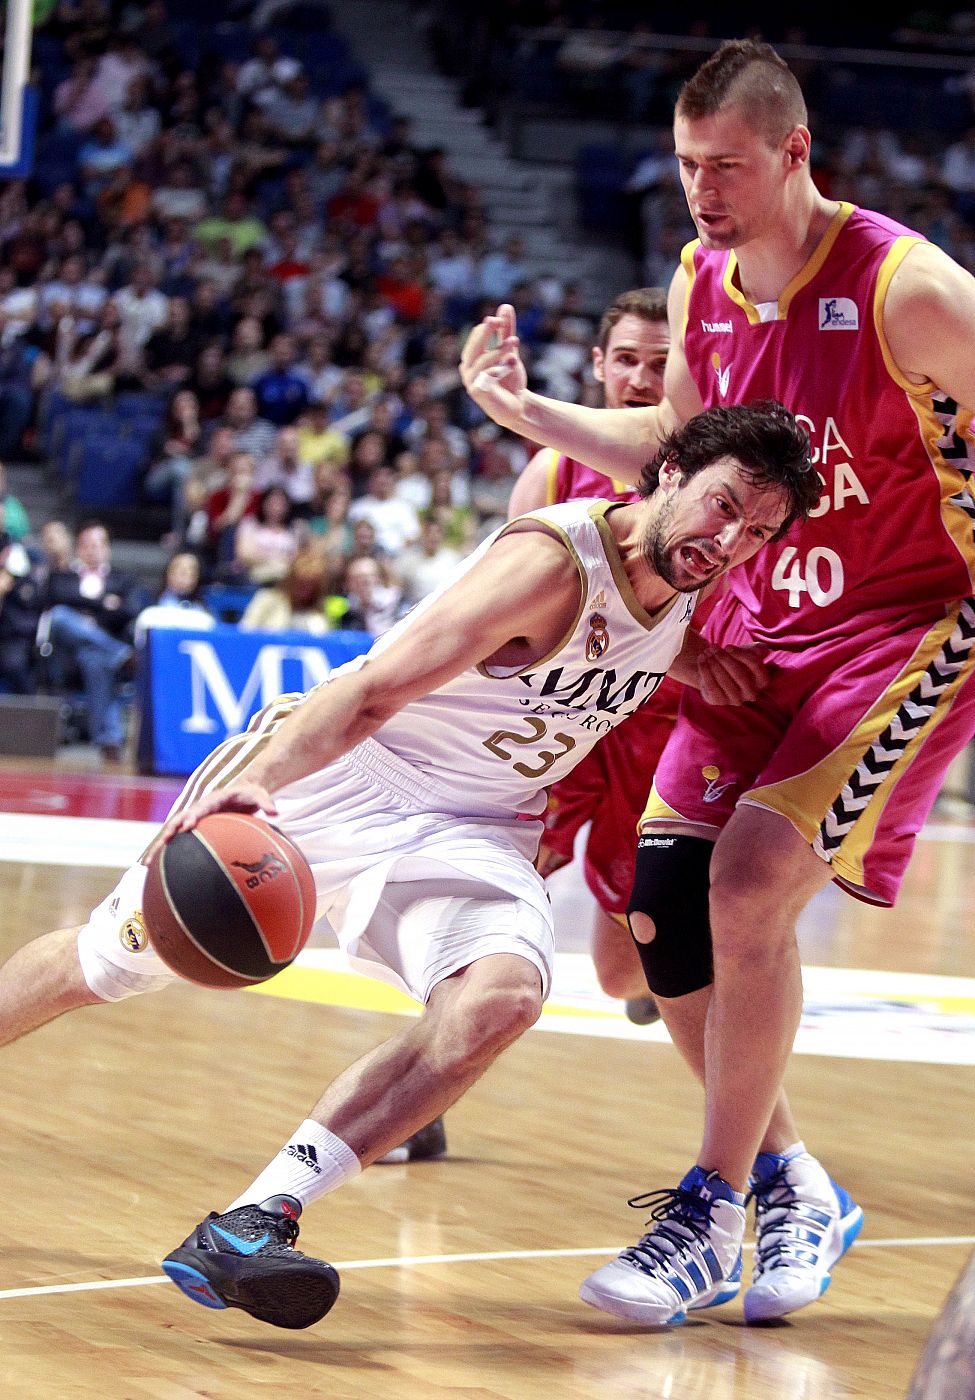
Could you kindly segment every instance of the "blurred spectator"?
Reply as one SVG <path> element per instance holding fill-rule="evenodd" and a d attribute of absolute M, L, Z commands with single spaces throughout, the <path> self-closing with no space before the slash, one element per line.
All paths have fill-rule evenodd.
<path fill-rule="evenodd" d="M 241 387 L 233 390 L 227 403 L 224 424 L 233 431 L 236 449 L 250 453 L 258 461 L 272 451 L 276 435 L 275 426 L 267 420 L 258 416 L 258 407 L 255 393 L 251 387 Z"/>
<path fill-rule="evenodd" d="M 295 556 L 279 584 L 259 589 L 250 600 L 239 622 L 241 630 L 257 630 L 278 631 L 295 630 L 321 635 L 332 629 L 333 625 L 327 611 L 330 571 L 325 559 L 315 550 L 304 549 Z"/>
<path fill-rule="evenodd" d="M 195 177 L 192 166 L 186 161 L 178 161 L 166 171 L 161 183 L 155 188 L 152 198 L 152 213 L 158 221 L 179 218 L 195 223 L 203 219 L 207 211 L 206 193 L 202 185 Z"/>
<path fill-rule="evenodd" d="M 395 493 L 397 478 L 392 466 L 384 464 L 375 468 L 369 476 L 368 493 L 354 500 L 349 510 L 349 520 L 354 523 L 361 519 L 368 519 L 374 527 L 379 548 L 388 555 L 396 556 L 406 545 L 414 542 L 420 535 L 420 522 L 415 508 Z"/>
<path fill-rule="evenodd" d="M 202 448 L 203 428 L 199 413 L 199 401 L 192 391 L 183 389 L 174 395 L 167 411 L 163 432 L 163 442 L 159 457 L 146 474 L 144 485 L 145 493 L 151 500 L 163 502 L 172 506 L 172 528 L 179 532 L 184 511 L 184 485 Z"/>
<path fill-rule="evenodd" d="M 519 473 L 513 469 L 511 444 L 502 440 L 499 434 L 484 430 L 477 455 L 476 471 L 471 486 L 471 501 L 476 523 L 476 538 L 480 540 L 507 521 L 510 498 Z"/>
<path fill-rule="evenodd" d="M 150 262 L 140 261 L 133 267 L 130 282 L 114 293 L 113 300 L 120 314 L 122 335 L 127 344 L 141 351 L 154 331 L 158 330 L 166 323 L 168 311 L 168 298 L 156 288 L 156 270 Z"/>
<path fill-rule="evenodd" d="M 236 391 L 233 382 L 227 373 L 225 355 L 219 343 L 214 343 L 205 346 L 199 353 L 191 374 L 184 382 L 185 387 L 195 394 L 201 419 L 208 424 L 219 421 L 229 414 L 231 402 Z"/>
<path fill-rule="evenodd" d="M 402 601 L 402 591 L 384 564 L 372 557 L 359 557 L 348 560 L 343 575 L 341 589 L 350 606 L 342 620 L 343 628 L 366 631 L 377 638 L 389 629 L 397 619 Z"/>
<path fill-rule="evenodd" d="M 190 545 L 203 547 L 208 539 L 209 525 L 206 513 L 206 502 L 210 495 L 226 483 L 229 478 L 229 462 L 235 450 L 233 433 L 224 426 L 211 432 L 205 451 L 193 457 L 188 474 L 174 488 L 173 511 L 173 529 L 178 538 L 182 538 Z"/>
<path fill-rule="evenodd" d="M 351 552 L 353 545 L 352 527 L 349 520 L 349 510 L 352 499 L 351 487 L 347 474 L 337 473 L 329 463 L 319 463 L 315 470 L 316 490 L 313 499 L 309 504 L 309 515 L 307 524 L 309 535 L 317 541 L 322 553 L 329 559 L 342 558 Z"/>
<path fill-rule="evenodd" d="M 108 116 L 102 116 L 94 124 L 89 138 L 78 151 L 77 170 L 86 197 L 93 201 L 105 190 L 119 171 L 132 163 L 133 155 L 129 148 L 117 139 L 113 122 Z"/>
<path fill-rule="evenodd" d="M 71 315 L 80 334 L 88 334 L 94 329 L 108 296 L 103 277 L 87 273 L 83 255 L 75 253 L 64 257 L 58 268 L 57 274 L 39 287 L 39 317 L 42 323 L 55 324 L 62 316 Z"/>
<path fill-rule="evenodd" d="M 249 248 L 263 248 L 267 241 L 268 231 L 263 221 L 250 207 L 247 197 L 240 190 L 230 190 L 224 198 L 222 214 L 209 214 L 193 227 L 193 236 L 203 244 L 211 244 L 223 238 L 229 239 L 233 257 L 239 257 Z"/>
<path fill-rule="evenodd" d="M 314 470 L 310 464 L 302 461 L 300 456 L 298 430 L 294 427 L 284 427 L 279 430 L 276 436 L 273 453 L 259 462 L 255 476 L 255 487 L 262 492 L 272 486 L 280 486 L 285 492 L 293 508 L 307 506 L 315 494 Z"/>
<path fill-rule="evenodd" d="M 204 339 L 191 325 L 189 302 L 183 297 L 169 297 L 165 323 L 151 332 L 144 346 L 143 354 L 144 372 L 147 387 L 168 391 L 190 379 L 200 354 L 206 345 Z"/>
<path fill-rule="evenodd" d="M 206 519 L 205 540 L 212 562 L 221 576 L 232 577 L 235 572 L 236 551 L 235 546 L 237 530 L 242 520 L 254 516 L 260 498 L 254 487 L 254 460 L 250 453 L 236 449 L 228 459 L 225 480 L 206 496 L 203 508 Z M 192 541 L 197 544 L 202 531 L 195 530 Z"/>
<path fill-rule="evenodd" d="M 419 539 L 403 551 L 396 560 L 396 569 L 404 589 L 404 599 L 409 605 L 414 605 L 439 585 L 462 558 L 461 551 L 445 544 L 443 528 L 439 519 L 429 516 L 422 521 Z"/>
<path fill-rule="evenodd" d="M 107 107 L 104 93 L 94 80 L 97 64 L 94 54 L 84 53 L 75 60 L 69 75 L 60 81 L 54 89 L 53 100 L 53 109 L 62 127 L 79 133 L 88 132 L 99 120 L 107 115 Z"/>
<path fill-rule="evenodd" d="M 270 358 L 264 343 L 264 335 L 260 320 L 251 316 L 242 316 L 234 328 L 227 360 L 227 369 L 229 376 L 237 386 L 246 386 L 251 384 L 270 367 Z"/>
<path fill-rule="evenodd" d="M 26 551 L 7 531 L 0 531 L 0 682 L 5 690 L 18 695 L 33 694 L 37 686 L 35 663 L 35 642 L 41 611 L 41 592 L 36 578 L 32 576 L 30 561 Z"/>
<path fill-rule="evenodd" d="M 201 570 L 199 558 L 192 552 L 185 551 L 173 555 L 167 564 L 162 587 L 155 601 L 140 611 L 134 622 L 134 640 L 138 645 L 147 630 L 158 627 L 183 628 L 191 630 L 210 630 L 216 625 L 216 620 L 203 601 L 201 594 Z"/>
<path fill-rule="evenodd" d="M 329 427 L 327 406 L 322 401 L 312 400 L 296 423 L 298 439 L 297 451 L 300 460 L 314 466 L 324 461 L 337 468 L 344 468 L 348 463 L 351 452 L 350 442 L 346 436 Z"/>
<path fill-rule="evenodd" d="M 309 396 L 306 381 L 295 369 L 296 357 L 293 337 L 281 334 L 274 337 L 269 347 L 270 364 L 267 370 L 255 380 L 252 386 L 260 415 L 278 427 L 293 424 L 307 406 Z"/>
<path fill-rule="evenodd" d="M 151 104 L 151 85 L 146 75 L 138 75 L 129 82 L 124 102 L 114 113 L 113 120 L 116 135 L 120 143 L 128 149 L 136 160 L 143 156 L 156 140 L 161 130 L 161 116 L 158 108 Z"/>
<path fill-rule="evenodd" d="M 448 470 L 438 470 L 431 479 L 431 499 L 429 504 L 421 513 L 421 519 L 434 518 L 440 522 L 445 543 L 465 554 L 472 549 L 475 538 L 475 524 L 473 514 L 469 506 L 459 505 L 454 502 L 454 474 Z"/>
<path fill-rule="evenodd" d="M 118 673 L 131 656 L 132 622 L 140 610 L 140 594 L 133 579 L 112 567 L 109 534 L 102 523 L 90 520 L 79 526 L 76 542 L 76 557 L 69 569 L 53 569 L 47 580 L 42 604 L 47 611 L 46 634 L 49 649 L 48 668 L 59 689 L 65 687 L 74 671 L 80 673 L 86 704 L 88 738 L 110 759 L 118 758 L 126 736 L 119 692 Z"/>
<path fill-rule="evenodd" d="M 480 294 L 494 303 L 507 301 L 516 285 L 529 281 L 530 271 L 526 262 L 524 241 L 519 235 L 511 235 L 505 242 L 502 248 L 488 253 L 482 258 L 478 272 Z"/>
<path fill-rule="evenodd" d="M 257 584 L 274 583 L 283 578 L 298 551 L 302 536 L 295 519 L 294 509 L 285 491 L 279 486 L 270 486 L 260 494 L 253 513 L 244 513 L 237 526 L 234 544 L 234 561 L 238 574 Z"/>

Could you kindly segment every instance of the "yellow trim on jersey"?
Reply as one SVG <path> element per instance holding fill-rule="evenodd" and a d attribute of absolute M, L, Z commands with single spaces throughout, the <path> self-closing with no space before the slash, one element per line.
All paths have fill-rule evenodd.
<path fill-rule="evenodd" d="M 682 595 L 675 593 L 673 597 L 652 614 L 648 613 L 639 602 L 626 573 L 620 556 L 617 541 L 605 517 L 609 510 L 622 504 L 600 500 L 594 502 L 589 508 L 589 514 L 598 530 L 612 574 L 621 598 L 630 613 L 646 630 L 651 631 L 667 616 Z"/>
<path fill-rule="evenodd" d="M 936 387 L 932 381 L 926 380 L 919 384 L 910 380 L 898 369 L 890 349 L 883 323 L 883 314 L 887 295 L 891 281 L 907 253 L 924 241 L 918 237 L 904 235 L 897 238 L 891 245 L 877 273 L 874 292 L 873 315 L 875 331 L 886 368 L 892 379 L 911 396 L 930 394 Z"/>
<path fill-rule="evenodd" d="M 536 518 L 539 524 L 561 541 L 576 566 L 580 581 L 580 599 L 575 617 L 562 637 L 552 649 L 544 656 L 533 660 L 530 664 L 509 670 L 490 672 L 483 662 L 477 664 L 476 669 L 479 674 L 488 679 L 504 680 L 528 673 L 546 664 L 566 646 L 574 633 L 584 612 L 587 600 L 587 576 L 580 558 L 569 536 L 562 528 L 548 520 L 537 517 L 534 512 L 530 512 L 499 528 L 496 540 L 508 533 L 514 524 L 520 525 L 527 519 Z"/>
<path fill-rule="evenodd" d="M 551 447 L 544 450 L 549 454 L 546 467 L 546 507 L 559 503 L 559 498 L 557 488 L 558 467 L 563 455 Z"/>
<path fill-rule="evenodd" d="M 644 810 L 637 824 L 637 834 L 644 834 L 646 824 L 650 822 L 687 823 L 699 824 L 694 819 L 683 815 L 663 801 L 656 788 L 656 782 L 654 777 Z"/>
<path fill-rule="evenodd" d="M 930 629 L 903 668 L 870 710 L 851 731 L 845 740 L 819 763 L 795 777 L 747 791 L 740 800 L 781 813 L 810 844 L 815 840 L 823 819 L 865 753 L 884 732 L 957 626 L 961 604 L 955 604 L 946 617 Z M 874 793 L 830 863 L 833 872 L 855 887 L 864 887 L 864 861 L 872 843 L 887 800 L 895 785 L 900 781 L 922 745 L 945 716 L 961 686 L 975 670 L 975 648 L 947 690 L 940 696 L 930 719 L 913 736 Z"/>
<path fill-rule="evenodd" d="M 951 539 L 967 567 L 971 584 L 975 588 L 975 541 L 971 519 L 963 509 L 951 504 L 952 498 L 970 489 L 963 474 L 943 457 L 936 444 L 945 436 L 945 428 L 936 415 L 931 396 L 919 398 L 909 394 L 908 400 L 918 419 L 922 443 L 939 480 L 942 523 L 946 533 Z M 955 432 L 970 444 L 972 415 L 969 410 L 962 410 L 956 415 Z"/>
<path fill-rule="evenodd" d="M 681 262 L 687 276 L 687 285 L 685 293 L 682 324 L 681 329 L 681 343 L 683 344 L 686 334 L 686 329 L 689 317 L 689 307 L 692 287 L 696 278 L 696 269 L 694 261 L 694 253 L 700 245 L 700 239 L 694 239 L 686 244 L 681 250 Z"/>
<path fill-rule="evenodd" d="M 798 292 L 818 274 L 832 249 L 844 225 L 854 211 L 854 205 L 842 201 L 824 235 L 808 260 L 781 292 L 777 300 L 777 320 L 785 320 L 792 301 Z M 729 298 L 743 310 L 750 324 L 760 324 L 762 320 L 761 314 L 733 281 L 738 268 L 736 255 L 732 249 L 725 269 L 723 281 L 725 291 Z"/>

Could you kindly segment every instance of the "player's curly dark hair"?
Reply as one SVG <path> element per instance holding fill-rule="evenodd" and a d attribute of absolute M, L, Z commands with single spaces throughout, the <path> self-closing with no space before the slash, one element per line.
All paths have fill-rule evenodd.
<path fill-rule="evenodd" d="M 686 479 L 724 456 L 733 456 L 741 465 L 748 482 L 764 489 L 783 488 L 791 506 L 775 538 L 780 538 L 796 519 L 805 519 L 820 499 L 822 484 L 811 462 L 809 438 L 792 413 L 776 400 L 760 400 L 747 405 L 712 408 L 690 419 L 662 442 L 656 455 L 644 468 L 640 484 L 641 495 L 649 496 L 657 487 L 661 467 L 670 460 L 677 464 Z"/>

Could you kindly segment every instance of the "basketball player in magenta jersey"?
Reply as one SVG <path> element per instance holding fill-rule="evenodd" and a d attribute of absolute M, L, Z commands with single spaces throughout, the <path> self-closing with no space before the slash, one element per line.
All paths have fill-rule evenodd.
<path fill-rule="evenodd" d="M 862 900 L 891 905 L 914 842 L 951 761 L 975 733 L 975 511 L 971 423 L 975 399 L 975 279 L 939 249 L 890 219 L 820 195 L 812 179 L 805 103 L 795 77 L 771 47 L 753 41 L 732 41 L 701 66 L 677 98 L 674 135 L 682 182 L 699 238 L 685 249 L 668 296 L 671 342 L 660 406 L 612 412 L 546 400 L 528 392 L 510 307 L 473 330 L 463 352 L 463 380 L 483 410 L 510 430 L 633 481 L 662 434 L 708 405 L 774 396 L 792 408 L 809 432 L 823 493 L 812 518 L 731 578 L 704 628 L 711 641 L 759 644 L 773 671 L 769 688 L 741 712 L 703 707 L 689 696 L 659 766 L 643 826 L 629 916 L 648 978 L 671 1034 L 705 1084 L 705 1134 L 695 1169 L 713 1174 L 702 1188 L 693 1173 L 671 1193 L 651 1232 L 583 1284 L 586 1302 L 645 1323 L 665 1323 L 735 1294 L 738 1280 L 713 1281 L 716 1201 L 755 1198 L 758 1241 L 744 1312 L 749 1321 L 779 1317 L 820 1297 L 863 1215 L 803 1146 L 781 1086 L 803 1003 L 795 920 L 810 897 L 831 879 Z"/>

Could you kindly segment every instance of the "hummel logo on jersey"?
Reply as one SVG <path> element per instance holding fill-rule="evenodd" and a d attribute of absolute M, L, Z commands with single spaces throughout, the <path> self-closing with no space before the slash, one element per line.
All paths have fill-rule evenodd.
<path fill-rule="evenodd" d="M 856 304 L 851 298 L 843 297 L 819 298 L 819 330 L 857 330 L 859 325 L 858 308 Z"/>
<path fill-rule="evenodd" d="M 708 764 L 701 771 L 707 783 L 703 796 L 703 802 L 708 803 L 716 802 L 726 790 L 734 785 L 734 779 L 721 783 L 719 780 L 721 775 L 718 767 Z"/>
<path fill-rule="evenodd" d="M 710 333 L 731 334 L 733 331 L 733 326 L 730 320 L 710 322 L 702 319 L 701 324 L 704 331 Z"/>
<path fill-rule="evenodd" d="M 722 369 L 719 353 L 715 352 L 711 356 L 712 365 L 718 381 L 719 392 L 722 398 L 726 396 L 728 392 L 730 372 L 730 365 Z"/>
<path fill-rule="evenodd" d="M 320 1175 L 322 1170 L 318 1163 L 317 1151 L 313 1145 L 307 1144 L 289 1144 L 283 1150 L 284 1154 L 289 1155 L 298 1160 L 315 1173 Z"/>

